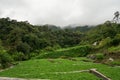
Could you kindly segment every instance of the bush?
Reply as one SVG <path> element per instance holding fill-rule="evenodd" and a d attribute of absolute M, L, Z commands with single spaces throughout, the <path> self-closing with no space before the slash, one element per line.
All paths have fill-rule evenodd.
<path fill-rule="evenodd" d="M 38 55 L 38 52 L 31 52 L 29 55 L 30 60 L 32 58 L 33 58 Z"/>
<path fill-rule="evenodd" d="M 17 52 L 12 55 L 12 56 L 15 61 L 21 61 L 29 59 L 28 58 L 28 56 L 24 55 L 25 54 L 21 52 Z"/>
<path fill-rule="evenodd" d="M 120 44 L 120 34 L 116 34 L 116 35 L 113 40 L 112 39 L 111 45 L 116 46 Z"/>
<path fill-rule="evenodd" d="M 103 60 L 104 58 L 104 54 L 101 53 L 97 53 L 96 55 L 96 59 L 99 60 Z"/>
<path fill-rule="evenodd" d="M 30 53 L 30 49 L 31 49 L 29 45 L 26 43 L 20 43 L 17 47 L 17 51 L 20 52 L 26 53 Z"/>
<path fill-rule="evenodd" d="M 0 62 L 1 68 L 6 68 L 10 66 L 11 66 L 13 60 L 11 56 L 5 51 L 7 50 L 0 50 Z"/>
<path fill-rule="evenodd" d="M 98 47 L 100 48 L 105 47 L 111 46 L 110 45 L 112 41 L 113 40 L 109 37 L 108 37 L 102 40 L 101 41 Z"/>
<path fill-rule="evenodd" d="M 54 47 L 53 45 L 53 49 L 56 50 L 61 48 L 62 47 L 58 44 L 57 43 Z"/>
<path fill-rule="evenodd" d="M 45 51 L 54 51 L 54 49 L 52 47 L 48 46 L 45 48 Z"/>

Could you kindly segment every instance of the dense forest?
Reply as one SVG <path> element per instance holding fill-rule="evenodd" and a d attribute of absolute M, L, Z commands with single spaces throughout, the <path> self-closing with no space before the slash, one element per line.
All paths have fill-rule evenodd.
<path fill-rule="evenodd" d="M 39 54 L 43 51 L 50 51 L 57 50 L 57 49 L 70 47 L 78 45 L 91 45 L 91 47 L 95 45 L 93 45 L 96 41 L 97 49 L 105 49 L 112 46 L 118 46 L 120 43 L 120 24 L 114 23 L 109 22 L 111 21 L 106 21 L 105 23 L 94 26 L 79 26 L 73 27 L 67 26 L 63 28 L 53 25 L 45 24 L 47 25 L 33 25 L 26 21 L 22 21 L 12 20 L 11 19 L 7 17 L 8 18 L 1 18 L 0 21 L 0 62 L 3 67 L 9 66 L 11 61 L 17 61 L 30 59 L 30 58 Z"/>

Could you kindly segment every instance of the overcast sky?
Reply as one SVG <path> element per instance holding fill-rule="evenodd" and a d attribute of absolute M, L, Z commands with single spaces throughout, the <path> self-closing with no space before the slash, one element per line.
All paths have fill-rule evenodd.
<path fill-rule="evenodd" d="M 13 19 L 16 19 L 20 21 L 26 21 L 26 20 L 33 24 L 52 24 L 60 26 L 65 26 L 71 24 L 77 24 L 86 25 L 84 24 L 91 25 L 98 24 L 102 23 L 107 20 L 111 20 L 112 19 L 114 15 L 113 15 L 115 11 L 120 11 L 120 0 L 0 0 L 0 18 L 5 17 L 9 17 Z"/>

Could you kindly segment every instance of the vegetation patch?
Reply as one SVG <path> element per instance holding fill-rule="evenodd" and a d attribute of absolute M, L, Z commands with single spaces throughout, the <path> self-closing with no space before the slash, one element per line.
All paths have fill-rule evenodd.
<path fill-rule="evenodd" d="M 27 78 L 31 78 L 44 79 L 59 80 L 63 79 L 61 80 L 75 80 L 77 79 L 80 80 L 78 79 L 85 80 L 83 79 L 88 80 L 98 80 L 100 79 L 95 76 L 91 74 L 86 72 L 76 73 L 69 73 L 69 72 L 73 71 L 88 70 L 94 68 L 98 69 L 97 70 L 113 80 L 119 80 L 120 78 L 119 79 L 120 73 L 120 67 L 116 67 L 116 68 L 101 64 L 89 62 L 87 62 L 81 61 L 86 58 L 75 58 L 79 61 L 73 61 L 65 59 L 51 59 L 55 62 L 51 62 L 47 60 L 49 59 L 38 59 L 26 61 L 24 61 L 17 65 L 15 67 L 2 72 L 0 72 L 0 76 L 5 77 L 10 77 Z M 61 74 L 63 73 L 57 74 L 53 74 L 57 72 L 66 72 L 66 73 L 68 72 L 69 74 Z"/>
<path fill-rule="evenodd" d="M 43 53 L 36 57 L 37 59 L 46 58 L 61 58 L 74 57 L 79 57 L 86 56 L 88 53 L 89 55 L 89 53 L 91 49 L 91 47 L 86 45 L 87 46 L 80 46 L 72 47 L 64 49 L 62 49 L 50 52 L 46 53 Z"/>

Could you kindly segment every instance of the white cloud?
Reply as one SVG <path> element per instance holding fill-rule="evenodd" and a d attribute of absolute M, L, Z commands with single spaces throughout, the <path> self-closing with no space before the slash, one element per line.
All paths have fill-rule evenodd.
<path fill-rule="evenodd" d="M 53 24 L 62 26 L 72 24 L 90 24 L 90 25 L 94 24 L 98 24 L 103 22 L 109 19 L 109 20 L 112 19 L 113 15 L 114 12 L 120 9 L 120 4 L 119 6 L 120 1 L 118 0 L 0 0 L 0 17 L 8 17 L 19 20 L 27 20 L 33 24 Z"/>

